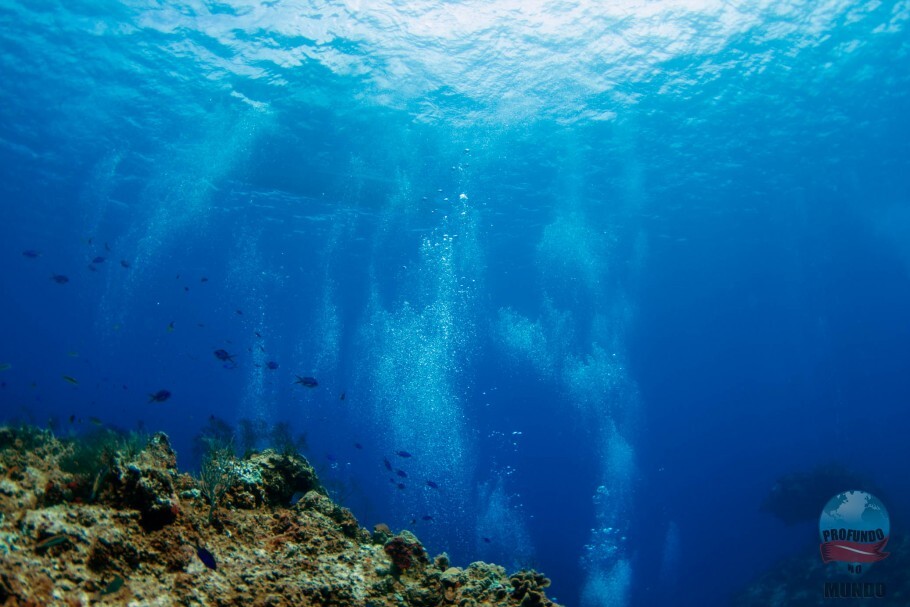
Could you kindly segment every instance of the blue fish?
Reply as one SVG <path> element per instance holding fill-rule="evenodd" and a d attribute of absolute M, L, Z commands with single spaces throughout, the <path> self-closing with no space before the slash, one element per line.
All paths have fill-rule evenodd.
<path fill-rule="evenodd" d="M 266 363 L 266 367 L 271 370 L 277 370 L 279 366 L 277 362 L 273 361 L 269 361 Z"/>
<path fill-rule="evenodd" d="M 207 567 L 213 570 L 217 570 L 217 564 L 215 558 L 212 553 L 205 549 L 199 546 L 196 546 L 197 556 L 203 563 Z"/>
<path fill-rule="evenodd" d="M 303 386 L 309 388 L 313 388 L 318 386 L 318 382 L 315 378 L 311 377 L 303 377 L 298 375 L 295 383 Z"/>
<path fill-rule="evenodd" d="M 403 450 L 395 452 L 397 456 L 404 458 L 409 458 L 413 456 L 408 452 Z"/>
<path fill-rule="evenodd" d="M 149 394 L 149 403 L 154 402 L 162 403 L 168 400 L 171 396 L 170 391 L 163 389 L 153 394 Z"/>

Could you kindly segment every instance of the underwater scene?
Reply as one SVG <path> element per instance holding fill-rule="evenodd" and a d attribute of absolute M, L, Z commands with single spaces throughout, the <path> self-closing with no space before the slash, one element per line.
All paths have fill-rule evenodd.
<path fill-rule="evenodd" d="M 910 604 L 910 111 L 910 3 L 906 0 L 450 0 L 0 0 L 0 605 L 214 605 L 404 607 L 589 607 Z"/>

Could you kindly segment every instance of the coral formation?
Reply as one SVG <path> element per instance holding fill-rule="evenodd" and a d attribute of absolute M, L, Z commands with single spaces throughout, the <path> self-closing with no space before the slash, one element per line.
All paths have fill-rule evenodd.
<path fill-rule="evenodd" d="M 155 434 L 141 450 L 125 447 L 106 451 L 104 479 L 89 501 L 86 484 L 97 461 L 72 472 L 61 469 L 61 461 L 73 456 L 74 446 L 35 429 L 0 429 L 0 604 L 5 607 L 41 605 L 102 605 L 271 606 L 346 605 L 363 607 L 446 606 L 552 607 L 544 592 L 549 581 L 538 573 L 523 571 L 508 577 L 501 567 L 477 562 L 464 569 L 452 567 L 446 554 L 430 560 L 418 539 L 407 530 L 396 533 L 381 523 L 373 534 L 361 527 L 351 513 L 328 498 L 311 466 L 295 452 L 256 451 L 241 459 L 230 458 L 229 485 L 222 494 L 216 517 L 209 522 L 210 503 L 197 478 L 177 471 L 176 456 L 165 434 Z M 304 495 L 292 506 L 288 503 L 297 492 Z"/>
<path fill-rule="evenodd" d="M 739 607 L 780 607 L 794 605 L 806 607 L 821 607 L 838 602 L 836 598 L 825 596 L 826 584 L 836 586 L 838 592 L 844 592 L 847 599 L 854 583 L 866 591 L 870 585 L 883 592 L 884 596 L 845 602 L 857 604 L 872 604 L 884 606 L 905 606 L 910 604 L 910 578 L 907 574 L 907 563 L 910 558 L 910 538 L 905 537 L 899 542 L 888 543 L 890 557 L 874 565 L 860 576 L 851 576 L 833 564 L 824 564 L 819 556 L 817 544 L 807 548 L 804 553 L 786 558 L 759 576 L 748 586 L 736 594 L 730 604 Z"/>

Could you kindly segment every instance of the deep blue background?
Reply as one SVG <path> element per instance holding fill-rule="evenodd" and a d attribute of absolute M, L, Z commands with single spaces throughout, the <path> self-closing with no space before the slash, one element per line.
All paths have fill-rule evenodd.
<path fill-rule="evenodd" d="M 634 451 L 633 491 L 616 498 L 633 573 L 629 604 L 719 604 L 774 562 L 816 542 L 814 522 L 789 528 L 758 508 L 779 476 L 834 461 L 869 475 L 885 492 L 895 537 L 902 534 L 910 501 L 905 481 L 910 367 L 910 129 L 904 21 L 885 34 L 875 30 L 901 12 L 897 3 L 885 3 L 856 20 L 839 15 L 813 44 L 764 40 L 753 31 L 731 36 L 715 55 L 667 58 L 658 74 L 624 86 L 637 95 L 608 122 L 579 119 L 555 89 L 538 117 L 509 120 L 483 114 L 494 102 L 442 87 L 427 96 L 444 114 L 430 122 L 414 116 L 424 98 L 377 101 L 371 73 L 339 76 L 319 62 L 267 70 L 289 84 L 273 88 L 266 78 L 224 73 L 176 45 L 196 37 L 219 57 L 242 57 L 191 28 L 107 36 L 86 33 L 98 24 L 141 23 L 142 7 L 99 12 L 89 2 L 70 7 L 0 3 L 0 261 L 0 363 L 0 418 L 53 424 L 61 434 L 85 432 L 93 416 L 118 427 L 168 431 L 184 467 L 194 469 L 193 438 L 212 417 L 287 422 L 308 436 L 308 455 L 368 528 L 378 522 L 414 529 L 433 553 L 446 550 L 460 566 L 478 559 L 539 568 L 553 579 L 552 594 L 567 605 L 578 605 L 588 572 L 581 562 L 599 514 L 591 498 L 605 477 L 602 423 L 614 419 Z M 548 310 L 562 314 L 574 331 L 564 339 L 548 334 L 545 370 L 502 339 L 504 309 L 555 332 Z M 565 372 L 572 360 L 590 360 L 598 346 L 621 361 L 621 396 L 569 384 Z M 660 573 L 670 523 L 679 529 L 680 553 L 673 586 Z M 383 457 L 410 473 L 404 492 L 388 481 Z M 211 353 L 221 347 L 236 355 L 237 368 L 225 368 Z M 318 376 L 320 388 L 308 391 L 293 383 L 296 374 Z M 763 71 L 745 69 L 750 55 L 773 53 Z M 734 66 L 711 78 L 701 68 L 707 60 Z M 147 395 L 163 388 L 174 394 L 165 404 L 149 403 Z M 674 75 L 691 81 L 690 88 L 664 90 Z M 198 6 L 197 14 L 232 14 L 231 8 Z M 267 103 L 267 111 L 251 107 L 232 92 Z"/>

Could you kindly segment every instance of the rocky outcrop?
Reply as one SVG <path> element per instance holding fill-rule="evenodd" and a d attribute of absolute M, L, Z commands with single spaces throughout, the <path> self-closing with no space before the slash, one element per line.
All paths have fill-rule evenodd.
<path fill-rule="evenodd" d="M 0 604 L 5 607 L 98 605 L 269 606 L 442 607 L 446 606 L 551 607 L 543 592 L 549 581 L 535 572 L 520 572 L 509 578 L 501 567 L 477 562 L 464 569 L 452 567 L 446 555 L 430 559 L 416 536 L 406 531 L 395 533 L 382 524 L 374 535 L 360 527 L 350 511 L 334 503 L 323 493 L 312 469 L 303 458 L 265 451 L 235 463 L 241 468 L 215 520 L 195 478 L 177 471 L 175 455 L 165 435 L 156 434 L 140 452 L 113 453 L 101 487 L 84 487 L 85 480 L 61 470 L 56 462 L 68 448 L 49 435 L 30 443 L 0 429 Z M 288 504 L 293 493 L 305 493 L 292 507 Z M 47 499 L 47 487 L 54 489 L 53 499 Z"/>

